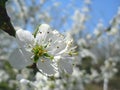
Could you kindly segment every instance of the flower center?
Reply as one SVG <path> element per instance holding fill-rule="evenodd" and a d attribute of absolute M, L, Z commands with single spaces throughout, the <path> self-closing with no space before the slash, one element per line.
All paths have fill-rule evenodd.
<path fill-rule="evenodd" d="M 40 57 L 45 53 L 48 51 L 46 50 L 45 49 L 43 46 L 36 45 L 33 49 L 33 51 L 32 49 L 33 53 L 39 57 Z"/>
<path fill-rule="evenodd" d="M 32 49 L 32 51 L 34 54 L 34 61 L 37 62 L 38 61 L 40 57 L 47 58 L 49 58 L 51 60 L 55 58 L 53 56 L 48 54 L 45 46 L 37 45 Z M 42 60 L 42 59 L 41 58 L 41 60 Z"/>

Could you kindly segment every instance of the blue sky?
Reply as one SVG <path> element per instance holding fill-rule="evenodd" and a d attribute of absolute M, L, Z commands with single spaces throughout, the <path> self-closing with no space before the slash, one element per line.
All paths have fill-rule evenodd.
<path fill-rule="evenodd" d="M 99 20 L 97 19 L 103 19 L 104 24 L 107 25 L 108 25 L 109 22 L 117 12 L 118 10 L 119 5 L 120 7 L 120 0 L 93 0 L 92 7 L 91 6 L 92 10 L 92 11 L 91 15 L 95 18 L 93 18 L 93 22 L 95 23 Z"/>
<path fill-rule="evenodd" d="M 91 6 L 91 11 L 90 15 L 91 13 L 91 18 L 88 22 L 88 25 L 89 29 L 93 30 L 100 19 L 102 19 L 103 23 L 106 27 L 109 25 L 109 21 L 114 17 L 118 10 L 118 8 L 120 5 L 120 0 L 90 0 L 92 1 Z M 77 0 L 80 1 L 84 1 L 82 0 Z"/>
<path fill-rule="evenodd" d="M 109 24 L 109 22 L 114 16 L 117 12 L 118 10 L 119 5 L 120 7 L 120 0 L 90 0 L 92 1 L 91 6 L 91 14 L 90 12 L 91 17 L 87 24 L 87 27 L 92 31 L 95 27 L 100 19 L 104 20 L 103 21 L 103 24 L 106 26 L 110 25 Z M 81 8 L 82 6 L 83 8 L 83 1 L 85 0 L 49 0 L 51 1 L 47 1 L 47 2 L 44 6 L 43 8 L 47 8 L 49 6 L 47 5 L 52 5 L 54 1 L 55 2 L 60 2 L 61 14 L 59 15 L 63 15 L 65 10 L 69 13 L 69 17 L 71 17 L 76 9 L 80 10 Z M 61 31 L 65 31 L 65 29 L 69 29 L 67 28 L 71 27 L 72 21 L 70 18 L 67 22 L 68 24 L 67 26 L 63 26 L 60 30 Z M 72 7 L 65 7 L 70 4 L 73 4 L 76 8 L 73 9 Z M 57 20 L 56 20 L 52 22 L 56 23 L 54 24 L 57 24 Z M 54 28 L 58 29 L 55 27 L 54 27 Z"/>
<path fill-rule="evenodd" d="M 102 19 L 103 23 L 106 27 L 110 25 L 109 24 L 110 20 L 114 17 L 118 10 L 118 7 L 120 7 L 120 0 L 90 0 L 92 1 L 91 6 L 91 11 L 90 16 L 91 14 L 91 19 L 88 21 L 87 25 L 90 30 L 93 31 L 93 30 L 97 24 L 100 19 Z M 68 10 L 70 11 L 67 11 L 71 13 L 68 15 L 73 15 L 75 9 L 72 9 L 70 6 L 69 9 L 66 9 L 66 5 L 70 4 L 70 3 L 74 5 L 77 9 L 81 9 L 79 8 L 83 7 L 83 1 L 85 0 L 54 0 L 55 1 L 60 1 L 61 3 L 61 8 Z M 64 28 L 64 27 L 61 29 L 66 29 L 66 28 L 71 26 L 71 21 L 72 20 L 68 21 L 68 26 Z M 72 1 L 73 1 L 75 2 L 73 3 Z"/>

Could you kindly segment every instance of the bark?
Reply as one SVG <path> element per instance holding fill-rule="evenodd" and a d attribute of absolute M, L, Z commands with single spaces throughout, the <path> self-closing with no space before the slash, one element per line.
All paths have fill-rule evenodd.
<path fill-rule="evenodd" d="M 15 32 L 16 32 L 10 20 L 10 18 L 7 13 L 5 5 L 7 1 L 8 0 L 0 0 L 0 29 L 4 31 L 10 35 L 15 37 Z"/>

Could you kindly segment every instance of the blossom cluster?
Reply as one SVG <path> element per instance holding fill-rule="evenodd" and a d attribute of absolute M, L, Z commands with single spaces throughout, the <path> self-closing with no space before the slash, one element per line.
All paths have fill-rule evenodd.
<path fill-rule="evenodd" d="M 87 25 L 91 17 L 90 15 L 91 7 L 91 0 L 85 0 L 83 7 L 79 8 L 71 7 L 72 3 L 71 2 L 70 9 L 75 8 L 74 15 L 69 18 L 73 20 L 72 26 L 68 28 L 66 21 L 69 19 L 68 9 L 65 11 L 65 7 L 62 13 L 62 17 L 59 16 L 59 12 L 57 12 L 57 20 L 56 17 L 56 13 L 52 8 L 58 9 L 55 11 L 61 11 L 60 9 L 58 10 L 60 3 L 59 2 L 53 3 L 55 7 L 50 6 L 46 12 L 46 8 L 41 8 L 46 6 L 46 0 L 40 0 L 41 4 L 37 3 L 37 5 L 33 2 L 38 0 L 32 0 L 32 4 L 29 9 L 26 4 L 27 2 L 16 0 L 14 1 L 10 0 L 15 3 L 12 9 L 7 7 L 13 11 L 11 15 L 13 20 L 14 25 L 23 28 L 27 28 L 28 22 L 30 27 L 29 29 L 32 30 L 36 24 L 44 22 L 49 23 L 52 21 L 51 25 L 55 28 L 60 30 L 69 29 L 68 31 L 64 32 L 65 36 L 61 34 L 56 30 L 52 30 L 50 26 L 46 24 L 39 25 L 33 34 L 26 30 L 16 28 L 16 36 L 15 40 L 16 40 L 18 44 L 18 48 L 16 48 L 12 53 L 8 49 L 12 50 L 9 43 L 7 43 L 10 37 L 6 38 L 4 37 L 3 32 L 0 32 L 0 69 L 0 88 L 8 86 L 7 90 L 13 90 L 13 88 L 21 90 L 85 90 L 89 89 L 94 90 L 101 89 L 105 90 L 114 89 L 118 90 L 119 88 L 116 87 L 119 82 L 120 68 L 119 69 L 120 59 L 120 29 L 120 8 L 117 13 L 113 18 L 107 27 L 104 24 L 104 20 L 100 19 L 96 26 L 93 30 L 94 32 L 90 30 L 94 23 L 91 20 L 91 26 Z M 4 59 L 6 60 L 8 56 L 7 53 L 10 53 L 10 57 L 8 60 L 14 68 L 12 68 L 8 63 L 4 63 Z M 18 6 L 19 8 L 14 11 L 14 7 L 14 6 Z M 14 42 L 9 41 L 13 46 L 15 48 Z M 42 10 L 39 15 L 38 8 Z M 63 13 L 67 13 L 64 17 Z M 54 12 L 53 16 L 50 14 Z M 76 0 L 70 0 L 74 2 Z M 18 9 L 22 7 L 24 9 Z M 74 64 L 74 67 L 71 65 Z"/>

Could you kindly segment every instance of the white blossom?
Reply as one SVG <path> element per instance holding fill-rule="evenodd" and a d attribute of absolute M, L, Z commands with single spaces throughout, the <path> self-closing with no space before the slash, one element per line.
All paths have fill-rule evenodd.
<path fill-rule="evenodd" d="M 0 83 L 4 81 L 7 81 L 9 79 L 9 75 L 3 70 L 0 69 Z"/>
<path fill-rule="evenodd" d="M 33 35 L 28 31 L 27 31 L 20 29 L 16 31 L 16 39 L 18 43 L 19 47 L 19 48 L 14 50 L 10 57 L 10 62 L 13 67 L 20 69 L 22 69 L 28 66 L 34 64 L 32 63 L 36 63 L 37 68 L 43 73 L 47 75 L 51 75 L 56 73 L 58 71 L 64 71 L 71 74 L 73 70 L 72 71 L 72 66 L 71 62 L 72 58 L 71 59 L 72 54 L 69 42 L 68 41 L 64 36 L 57 31 L 55 30 L 51 30 L 50 26 L 46 24 L 41 24 L 43 25 L 40 25 L 37 32 Z"/>

